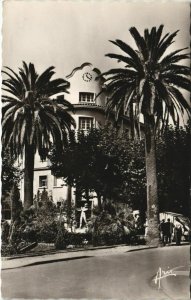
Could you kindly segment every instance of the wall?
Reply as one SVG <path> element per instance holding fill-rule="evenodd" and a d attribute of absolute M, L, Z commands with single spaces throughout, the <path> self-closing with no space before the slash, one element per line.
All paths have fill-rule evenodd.
<path fill-rule="evenodd" d="M 100 72 L 100 71 L 94 68 L 93 67 L 92 65 L 88 63 L 84 63 L 81 67 L 75 68 L 67 77 L 67 79 L 70 83 L 70 94 L 68 94 L 65 98 L 73 104 L 75 104 L 79 103 L 79 92 L 89 92 L 93 93 L 97 96 L 100 92 L 101 88 L 103 84 L 103 78 L 95 79 L 99 76 Z M 105 104 L 105 98 L 104 94 L 101 94 L 96 100 L 96 105 L 99 105 L 104 106 Z M 85 81 L 89 79 L 85 77 L 87 73 L 90 74 L 91 81 Z"/>

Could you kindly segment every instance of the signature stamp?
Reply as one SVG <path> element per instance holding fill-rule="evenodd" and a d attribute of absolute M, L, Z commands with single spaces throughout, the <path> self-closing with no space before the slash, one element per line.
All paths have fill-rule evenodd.
<path fill-rule="evenodd" d="M 157 286 L 158 284 L 158 289 L 162 288 L 161 287 L 161 280 L 167 277 L 172 276 L 176 276 L 176 274 L 173 269 L 171 269 L 163 270 L 160 266 L 159 268 L 154 279 L 154 282 Z"/>

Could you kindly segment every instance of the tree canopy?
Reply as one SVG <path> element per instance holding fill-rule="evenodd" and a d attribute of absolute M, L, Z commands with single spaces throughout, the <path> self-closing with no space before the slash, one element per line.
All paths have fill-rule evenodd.
<path fill-rule="evenodd" d="M 27 145 L 34 145 L 34 154 L 38 149 L 40 157 L 44 158 L 46 151 L 50 148 L 51 142 L 55 142 L 64 138 L 63 131 L 71 129 L 69 128 L 75 125 L 75 122 L 67 110 L 72 110 L 72 106 L 69 102 L 65 100 L 63 94 L 68 92 L 69 84 L 65 79 L 51 79 L 54 74 L 54 67 L 50 67 L 44 71 L 40 76 L 31 62 L 27 65 L 24 61 L 23 63 L 23 68 L 19 68 L 19 73 L 14 72 L 11 68 L 7 67 L 4 68 L 3 73 L 8 78 L 3 80 L 2 84 L 3 86 L 2 90 L 6 93 L 2 97 L 3 106 L 2 111 L 2 142 L 4 147 L 8 147 L 18 156 L 23 154 L 24 148 Z M 60 96 L 54 97 L 59 94 Z"/>
<path fill-rule="evenodd" d="M 23 61 L 23 67 L 19 69 L 18 73 L 8 67 L 3 68 L 3 74 L 6 78 L 2 83 L 4 93 L 2 97 L 3 106 L 2 109 L 2 142 L 5 149 L 9 148 L 12 154 L 16 157 L 24 157 L 24 205 L 26 209 L 31 206 L 33 202 L 34 155 L 38 150 L 41 159 L 45 159 L 47 155 L 52 143 L 59 145 L 64 142 L 65 134 L 75 124 L 74 120 L 68 110 L 72 110 L 72 106 L 69 102 L 65 100 L 63 94 L 68 92 L 69 84 L 66 80 L 60 78 L 56 79 L 51 79 L 55 72 L 52 66 L 39 75 L 32 63 L 27 64 Z"/>
<path fill-rule="evenodd" d="M 107 92 L 109 96 L 107 106 L 107 113 L 116 109 L 116 118 L 128 110 L 131 122 L 137 122 L 137 129 L 141 112 L 145 116 L 155 116 L 155 130 L 162 123 L 163 127 L 168 125 L 170 116 L 175 124 L 179 125 L 180 116 L 184 120 L 184 112 L 190 116 L 191 109 L 181 90 L 191 91 L 190 77 L 190 67 L 180 64 L 181 61 L 190 58 L 190 54 L 182 52 L 188 48 L 179 49 L 169 53 L 165 53 L 173 42 L 178 32 L 178 30 L 171 34 L 166 32 L 162 37 L 164 26 L 162 25 L 157 28 L 153 27 L 151 30 L 145 29 L 144 33 L 142 36 L 135 27 L 130 28 L 130 33 L 134 40 L 137 47 L 135 50 L 129 45 L 118 39 L 111 42 L 119 48 L 123 54 L 106 54 L 106 56 L 117 60 L 124 67 L 112 69 L 102 74 L 106 79 L 105 83 Z"/>
<path fill-rule="evenodd" d="M 116 120 L 118 120 L 119 116 L 127 113 L 130 119 L 132 131 L 132 136 L 136 133 L 140 135 L 140 120 L 141 114 L 143 118 L 145 138 L 145 146 L 147 202 L 148 229 L 147 240 L 148 244 L 159 245 L 159 231 L 158 227 L 159 219 L 159 210 L 156 163 L 156 132 L 165 130 L 171 118 L 176 126 L 179 126 L 180 120 L 184 120 L 185 114 L 190 117 L 191 115 L 191 108 L 181 90 L 191 92 L 190 67 L 181 64 L 182 61 L 190 58 L 190 54 L 183 52 L 186 48 L 178 49 L 169 53 L 168 50 L 176 37 L 178 30 L 172 33 L 163 34 L 164 25 L 161 25 L 157 28 L 153 26 L 151 30 L 145 29 L 142 36 L 134 26 L 129 31 L 133 38 L 136 45 L 134 49 L 128 44 L 118 39 L 111 42 L 118 47 L 122 54 L 105 54 L 110 58 L 115 59 L 120 63 L 121 68 L 112 69 L 102 74 L 106 78 L 104 90 L 108 93 L 107 110 L 107 114 L 115 112 Z"/>

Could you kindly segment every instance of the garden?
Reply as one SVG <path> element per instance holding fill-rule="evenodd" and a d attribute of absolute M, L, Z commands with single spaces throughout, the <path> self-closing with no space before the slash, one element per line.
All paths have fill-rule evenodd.
<path fill-rule="evenodd" d="M 144 229 L 138 221 L 135 221 L 131 209 L 120 209 L 117 213 L 110 203 L 101 212 L 97 213 L 96 208 L 93 216 L 88 220 L 86 225 L 80 231 L 72 225 L 74 220 L 70 219 L 70 224 L 67 224 L 67 220 L 66 211 L 64 211 L 60 208 L 58 209 L 52 201 L 47 201 L 37 206 L 34 206 L 24 212 L 20 206 L 20 212 L 11 224 L 6 220 L 2 220 L 2 245 L 1 252 L 2 256 L 9 256 L 23 254 L 49 253 L 53 251 L 62 250 L 70 250 L 102 246 L 108 246 L 122 244 L 137 244 L 136 235 L 144 233 Z"/>
<path fill-rule="evenodd" d="M 101 207 L 94 207 L 92 212 L 87 219 L 87 224 L 83 224 L 83 229 L 79 230 L 76 220 L 76 208 L 66 199 L 61 206 L 57 206 L 45 190 L 37 194 L 31 207 L 24 210 L 20 198 L 18 186 L 22 173 L 13 164 L 12 156 L 7 152 L 3 156 L 2 180 L 3 204 L 8 202 L 11 213 L 11 223 L 5 220 L 6 215 L 2 214 L 2 256 L 25 254 L 45 253 L 51 251 L 80 249 L 100 246 L 109 246 L 123 244 L 145 244 L 145 217 L 146 205 L 144 155 L 144 141 L 132 141 L 123 135 L 119 136 L 114 128 L 106 126 L 103 130 L 91 130 L 85 137 L 83 133 L 78 132 L 78 139 L 71 142 L 69 137 L 67 145 L 62 152 L 56 152 L 53 147 L 49 157 L 52 162 L 52 169 L 55 174 L 62 175 L 68 183 L 74 186 L 77 184 L 81 195 L 87 190 L 95 189 L 102 198 Z M 186 208 L 189 204 L 189 198 L 186 193 L 189 189 L 189 172 L 187 163 L 188 155 L 189 132 L 189 125 L 186 129 L 169 127 L 162 139 L 157 139 L 157 158 L 160 207 L 160 211 L 172 211 L 177 201 L 176 210 L 186 216 Z M 141 214 L 136 219 L 133 213 L 137 209 Z M 107 170 L 104 175 L 105 166 L 109 162 L 110 175 Z M 82 169 L 86 171 L 80 178 L 78 175 Z M 185 193 L 184 197 L 180 197 L 183 190 Z M 87 194 L 86 203 L 90 200 Z M 71 167 L 77 163 L 77 168 Z M 117 174 L 119 181 L 115 180 Z M 89 166 L 91 161 L 92 171 Z M 174 174 L 173 178 L 170 174 Z"/>
<path fill-rule="evenodd" d="M 64 94 L 68 92 L 70 83 L 63 78 L 52 79 L 55 67 L 51 66 L 39 75 L 33 64 L 24 62 L 18 73 L 8 67 L 3 68 L 3 78 L 2 115 L 2 213 L 2 255 L 9 255 L 26 252 L 41 243 L 53 244 L 56 250 L 79 247 L 111 245 L 129 243 L 146 242 L 138 238 L 144 234 L 144 225 L 147 219 L 148 230 L 147 243 L 151 245 L 159 245 L 159 212 L 170 211 L 181 213 L 185 216 L 189 216 L 190 163 L 190 124 L 180 127 L 180 122 L 190 118 L 191 112 L 190 106 L 180 89 L 190 92 L 190 68 L 185 65 L 181 65 L 180 61 L 190 59 L 189 53 L 184 53 L 185 48 L 166 53 L 179 31 L 163 35 L 164 26 L 160 24 L 159 28 L 145 29 L 143 36 L 134 26 L 128 29 L 138 48 L 134 50 L 129 45 L 119 39 L 110 42 L 122 51 L 123 55 L 109 53 L 105 55 L 117 61 L 121 67 L 99 74 L 105 80 L 101 91 L 108 94 L 105 110 L 107 120 L 112 119 L 112 127 L 93 129 L 87 134 L 75 131 L 75 121 L 71 113 L 75 107 L 65 99 Z M 37 151 L 42 161 L 48 157 L 51 162 L 51 171 L 54 176 L 62 177 L 68 186 L 75 187 L 80 198 L 84 193 L 88 205 L 89 193 L 93 191 L 97 194 L 98 206 L 88 219 L 84 232 L 76 232 L 72 228 L 72 210 L 70 199 L 66 199 L 65 206 L 66 210 L 56 207 L 53 199 L 44 198 L 35 203 L 33 187 L 35 155 Z M 21 204 L 19 192 L 19 183 L 22 176 L 24 180 L 24 200 Z M 14 162 L 24 158 L 24 166 L 16 168 Z M 123 130 L 122 122 L 124 118 L 128 120 L 130 126 Z M 133 210 L 140 210 L 140 218 L 134 219 Z M 6 221 L 8 209 L 9 207 L 11 224 Z M 175 126 L 169 126 L 169 119 Z M 140 116 L 144 117 L 142 124 Z"/>

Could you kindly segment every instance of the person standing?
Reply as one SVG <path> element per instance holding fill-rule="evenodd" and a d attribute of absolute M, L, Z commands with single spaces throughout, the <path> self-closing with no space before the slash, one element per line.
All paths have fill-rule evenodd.
<path fill-rule="evenodd" d="M 166 238 L 166 242 L 167 244 L 171 244 L 172 235 L 173 231 L 174 225 L 171 221 L 170 223 L 170 219 L 168 218 L 166 223 L 165 221 L 165 228 L 166 234 L 165 232 Z"/>
<path fill-rule="evenodd" d="M 159 226 L 160 236 L 162 243 L 165 244 L 165 243 L 166 229 L 165 231 L 166 227 L 165 220 L 163 219 L 160 224 Z"/>
<path fill-rule="evenodd" d="M 174 234 L 176 243 L 176 245 L 180 245 L 181 243 L 182 232 L 182 228 L 180 224 L 181 223 L 177 223 L 175 226 L 174 230 Z"/>

